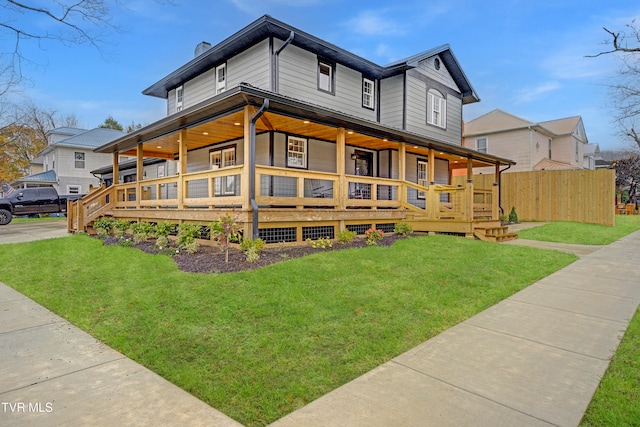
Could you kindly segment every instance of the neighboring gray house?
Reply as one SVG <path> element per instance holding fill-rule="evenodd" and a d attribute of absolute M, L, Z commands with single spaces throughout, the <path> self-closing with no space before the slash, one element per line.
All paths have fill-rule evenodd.
<path fill-rule="evenodd" d="M 112 162 L 113 158 L 110 154 L 95 153 L 94 149 L 126 134 L 123 132 L 111 129 L 99 128 L 89 130 L 66 127 L 60 127 L 47 132 L 48 146 L 39 153 L 31 171 L 39 169 L 42 171 L 13 181 L 12 185 L 16 188 L 21 188 L 43 186 L 54 186 L 60 194 L 86 194 L 89 190 L 89 185 L 97 186 L 101 183 L 97 177 L 91 174 L 92 170 Z"/>

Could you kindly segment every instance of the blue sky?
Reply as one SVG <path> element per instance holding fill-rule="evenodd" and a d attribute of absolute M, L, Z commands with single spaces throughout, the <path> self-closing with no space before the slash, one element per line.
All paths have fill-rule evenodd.
<path fill-rule="evenodd" d="M 84 128 L 96 127 L 110 115 L 124 125 L 132 122 L 149 124 L 165 116 L 165 101 L 142 95 L 141 91 L 191 59 L 197 42 L 208 41 L 215 45 L 265 13 L 381 65 L 448 43 L 482 101 L 465 107 L 464 120 L 470 120 L 497 108 L 535 122 L 579 115 L 583 118 L 589 142 L 599 143 L 602 150 L 631 147 L 617 135 L 607 85 L 613 80 L 620 65 L 615 56 L 584 57 L 605 50 L 602 42 L 608 38 L 602 27 L 618 31 L 640 15 L 640 3 L 636 0 L 529 1 L 455 0 L 435 2 L 420 1 L 264 0 L 173 1 L 133 0 L 112 7 L 113 23 L 123 28 L 122 32 L 109 34 L 102 53 L 90 46 L 67 46 L 51 42 L 22 45 L 23 53 L 34 62 L 25 65 L 23 72 L 30 79 L 23 91 L 40 107 L 57 110 L 62 115 L 75 114 Z"/>

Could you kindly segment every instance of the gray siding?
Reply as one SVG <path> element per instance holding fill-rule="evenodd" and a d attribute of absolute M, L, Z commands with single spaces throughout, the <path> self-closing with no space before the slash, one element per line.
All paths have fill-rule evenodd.
<path fill-rule="evenodd" d="M 403 124 L 403 106 L 404 102 L 403 95 L 403 85 L 404 79 L 403 75 L 398 75 L 380 81 L 380 123 L 397 128 L 402 128 Z"/>
<path fill-rule="evenodd" d="M 290 44 L 281 53 L 279 57 L 279 88 L 281 94 L 339 111 L 369 120 L 376 121 L 376 111 L 362 107 L 362 74 L 339 64 L 336 65 L 334 80 L 335 86 L 334 95 L 318 90 L 317 75 L 318 58 L 316 54 L 304 50 Z"/>
<path fill-rule="evenodd" d="M 263 89 L 270 89 L 269 45 L 267 40 L 265 40 L 231 58 L 227 62 L 227 79 L 226 86 L 227 90 L 244 82 Z M 183 110 L 215 95 L 215 67 L 183 84 L 184 91 Z M 167 114 L 175 114 L 175 89 L 168 92 L 167 105 Z"/>
<path fill-rule="evenodd" d="M 461 127 L 462 119 L 462 101 L 459 94 L 448 88 L 421 75 L 409 72 L 407 75 L 407 117 L 406 130 L 428 136 L 432 136 L 449 143 L 456 145 L 462 145 L 462 131 Z M 432 88 L 442 93 L 446 99 L 446 128 L 442 128 L 427 124 L 426 120 L 427 114 L 427 91 Z"/>
<path fill-rule="evenodd" d="M 235 56 L 227 61 L 227 70 L 228 76 L 227 85 L 227 89 L 234 87 L 241 83 L 248 83 L 261 89 L 270 90 L 270 64 L 269 43 L 268 39 L 263 41 Z"/>

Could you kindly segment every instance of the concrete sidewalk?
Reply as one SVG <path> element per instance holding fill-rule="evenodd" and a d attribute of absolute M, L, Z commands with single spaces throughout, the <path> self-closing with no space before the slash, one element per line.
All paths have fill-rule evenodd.
<path fill-rule="evenodd" d="M 165 426 L 241 426 L 238 423 L 145 368 L 105 345 L 58 316 L 0 282 L 0 426 Z"/>
<path fill-rule="evenodd" d="M 390 426 L 576 426 L 580 421 L 640 301 L 640 231 L 583 256 L 578 261 L 536 283 L 502 302 L 433 338 L 276 422 L 272 426 Z"/>

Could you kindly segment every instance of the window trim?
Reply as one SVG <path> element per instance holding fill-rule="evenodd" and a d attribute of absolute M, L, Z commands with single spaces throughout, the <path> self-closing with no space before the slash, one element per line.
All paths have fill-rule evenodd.
<path fill-rule="evenodd" d="M 429 170 L 428 164 L 428 160 L 418 158 L 416 163 L 417 167 L 416 172 L 416 183 L 425 187 L 429 187 L 428 176 Z M 417 199 L 423 200 L 426 199 L 426 192 L 418 191 L 417 194 Z M 424 179 L 420 179 L 420 167 L 423 163 L 425 168 L 424 172 L 425 176 Z M 425 182 L 421 185 L 421 181 Z"/>
<path fill-rule="evenodd" d="M 85 169 L 86 167 L 86 153 L 84 152 L 74 152 L 74 169 Z M 82 160 L 78 159 L 78 154 L 82 155 Z M 79 160 L 80 161 L 82 162 L 82 166 L 78 166 L 78 165 Z"/>
<path fill-rule="evenodd" d="M 288 168 L 304 169 L 308 169 L 308 150 L 309 142 L 308 138 L 305 138 L 297 136 L 287 135 L 286 154 L 286 164 Z M 290 147 L 290 143 L 293 139 L 303 143 L 302 145 L 303 149 L 302 154 L 302 165 L 296 164 L 291 163 L 291 153 L 298 153 L 291 150 Z"/>
<path fill-rule="evenodd" d="M 375 110 L 375 91 L 376 85 L 374 80 L 364 77 L 362 79 L 362 107 L 371 110 Z M 366 91 L 367 84 L 371 85 L 370 86 L 370 92 L 368 93 Z M 365 102 L 367 95 L 368 95 L 370 100 L 369 103 Z"/>
<path fill-rule="evenodd" d="M 222 93 L 226 90 L 227 76 L 228 78 L 227 71 L 227 64 L 223 63 L 215 68 L 215 95 Z M 219 79 L 219 72 L 222 70 L 224 73 L 222 83 Z"/>
<path fill-rule="evenodd" d="M 334 63 L 319 58 L 317 68 L 317 88 L 319 91 L 333 95 L 335 95 L 335 69 L 336 67 Z M 329 88 L 327 89 L 323 88 L 321 84 L 321 76 L 325 73 L 321 73 L 322 65 L 329 69 L 328 82 Z"/>
<path fill-rule="evenodd" d="M 81 185 L 77 185 L 73 184 L 75 185 L 67 185 L 66 188 L 66 194 L 71 194 L 80 195 L 81 193 Z M 74 189 L 78 192 L 72 192 L 72 189 Z"/>
<path fill-rule="evenodd" d="M 475 143 L 475 147 L 476 151 L 483 153 L 488 153 L 488 137 L 484 136 L 482 137 L 480 137 L 476 138 Z M 480 140 L 484 140 L 485 142 L 484 141 L 485 146 L 484 147 L 484 151 L 481 150 L 479 146 L 479 142 Z"/>
<path fill-rule="evenodd" d="M 175 111 L 178 112 L 183 110 L 184 98 L 184 89 L 183 85 L 176 87 L 175 94 Z"/>
<path fill-rule="evenodd" d="M 218 170 L 228 168 L 237 165 L 237 145 L 233 144 L 210 149 L 209 152 L 209 168 L 212 170 Z M 214 196 L 229 195 L 236 195 L 235 182 L 235 175 L 229 175 L 214 178 Z M 233 161 L 227 164 L 224 156 L 228 153 L 233 153 Z M 212 158 L 217 154 L 219 157 L 220 165 L 215 165 Z"/>
<path fill-rule="evenodd" d="M 427 124 L 435 126 L 446 129 L 446 117 L 447 113 L 446 104 L 446 96 L 440 92 L 434 89 L 429 89 L 427 93 Z M 438 113 L 437 119 L 434 119 L 434 113 Z M 437 103 L 437 112 L 435 106 L 436 106 L 436 101 L 438 101 Z"/>

